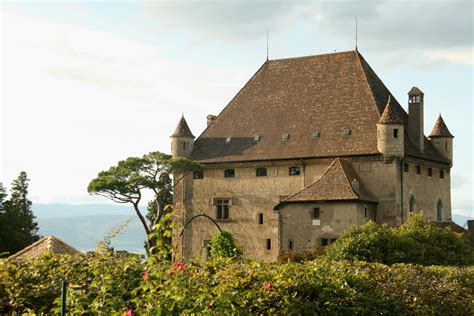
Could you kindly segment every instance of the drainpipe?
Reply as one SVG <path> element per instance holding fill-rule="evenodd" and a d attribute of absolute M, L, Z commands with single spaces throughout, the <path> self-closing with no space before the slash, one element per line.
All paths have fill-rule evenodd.
<path fill-rule="evenodd" d="M 401 224 L 403 224 L 403 218 L 404 214 L 403 209 L 404 205 L 403 198 L 403 177 L 404 169 L 403 171 L 404 165 L 404 159 L 402 158 L 400 162 L 400 182 L 401 180 L 400 188 L 401 196 L 400 194 L 401 202 Z"/>

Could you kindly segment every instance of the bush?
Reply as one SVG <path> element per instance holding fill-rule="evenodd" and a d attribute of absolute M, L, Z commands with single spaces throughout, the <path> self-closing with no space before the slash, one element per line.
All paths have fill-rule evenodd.
<path fill-rule="evenodd" d="M 159 314 L 352 314 L 358 315 L 375 314 L 428 314 L 467 315 L 473 312 L 474 267 L 429 267 L 407 264 L 388 265 L 358 261 L 332 261 L 323 257 L 302 263 L 275 264 L 218 257 L 206 262 L 192 261 L 187 263 L 150 260 L 146 262 L 135 256 L 120 256 L 107 253 L 101 255 L 55 256 L 46 256 L 36 259 L 0 261 L 0 314 L 29 313 L 57 314 L 59 310 L 60 282 L 64 277 L 69 281 L 68 300 L 68 313 L 73 314 L 122 314 L 129 309 L 138 315 Z"/>
<path fill-rule="evenodd" d="M 408 220 L 398 228 L 392 228 L 371 222 L 361 226 L 350 228 L 339 237 L 336 242 L 327 247 L 326 253 L 329 258 L 335 260 L 362 260 L 370 262 L 379 262 L 387 264 L 402 263 L 412 263 L 426 265 L 474 265 L 474 248 L 458 234 L 447 228 L 441 228 L 426 220 L 422 213 L 417 213 L 410 216 Z"/>
<path fill-rule="evenodd" d="M 237 258 L 241 256 L 242 252 L 237 246 L 231 233 L 224 231 L 219 231 L 214 234 L 212 240 L 210 253 L 211 257 L 232 258 Z"/>

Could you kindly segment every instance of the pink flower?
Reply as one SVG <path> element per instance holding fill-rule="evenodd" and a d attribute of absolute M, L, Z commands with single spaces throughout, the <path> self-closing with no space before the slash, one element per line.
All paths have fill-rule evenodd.
<path fill-rule="evenodd" d="M 273 290 L 274 289 L 274 285 L 270 282 L 264 282 L 263 286 L 264 290 L 269 291 Z"/>
<path fill-rule="evenodd" d="M 144 272 L 143 276 L 143 280 L 146 281 L 149 279 L 149 273 L 148 272 Z"/>
<path fill-rule="evenodd" d="M 186 268 L 185 264 L 181 261 L 178 261 L 172 264 L 172 269 L 177 270 L 175 271 L 179 271 L 181 272 L 185 270 Z"/>
<path fill-rule="evenodd" d="M 123 315 L 126 316 L 133 316 L 131 308 L 130 310 L 124 312 Z"/>

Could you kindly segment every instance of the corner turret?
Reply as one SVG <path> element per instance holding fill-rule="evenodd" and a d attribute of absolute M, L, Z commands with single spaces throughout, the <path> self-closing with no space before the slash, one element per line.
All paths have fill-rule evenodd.
<path fill-rule="evenodd" d="M 171 140 L 171 152 L 173 157 L 179 157 L 190 158 L 194 147 L 194 141 L 195 137 L 192 133 L 183 115 L 180 120 L 173 134 L 170 136 Z"/>
<path fill-rule="evenodd" d="M 399 111 L 398 106 L 390 95 L 387 104 L 377 124 L 377 148 L 379 152 L 383 154 L 384 158 L 404 158 L 404 124 Z"/>
<path fill-rule="evenodd" d="M 441 154 L 452 162 L 453 156 L 453 140 L 454 136 L 450 132 L 441 115 L 440 114 L 434 126 L 430 135 L 429 134 L 429 139 L 432 144 L 438 151 Z"/>

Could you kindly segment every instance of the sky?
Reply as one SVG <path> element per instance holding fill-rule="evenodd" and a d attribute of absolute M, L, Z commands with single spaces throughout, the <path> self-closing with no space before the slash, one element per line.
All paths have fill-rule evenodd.
<path fill-rule="evenodd" d="M 269 59 L 274 59 L 351 50 L 355 48 L 355 20 L 358 20 L 357 45 L 360 52 L 402 105 L 407 109 L 407 93 L 412 86 L 418 86 L 425 94 L 425 135 L 429 134 L 440 112 L 454 136 L 454 166 L 452 170 L 452 197 L 453 213 L 474 217 L 473 112 L 473 5 L 471 1 L 347 1 L 202 1 L 198 2 L 184 1 L 59 1 L 49 2 L 2 1 L 0 14 L 1 106 L 0 180 L 6 187 L 23 169 L 30 177 L 30 197 L 34 203 L 108 203 L 104 198 L 88 195 L 86 189 L 89 182 L 100 171 L 130 156 L 139 156 L 151 151 L 170 152 L 170 136 L 183 113 L 194 134 L 199 135 L 206 126 L 206 114 L 218 114 L 265 61 L 267 52 L 267 30 Z"/>

